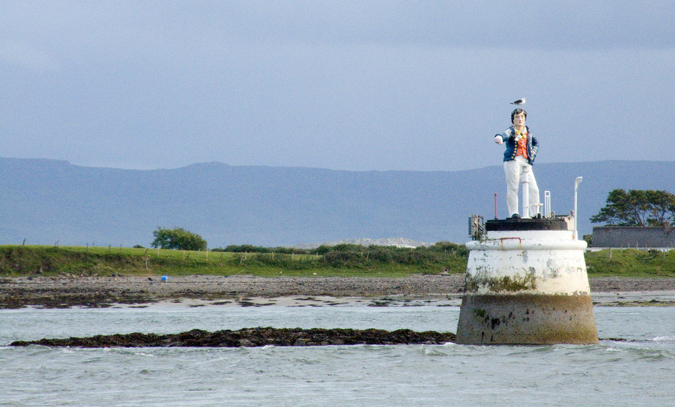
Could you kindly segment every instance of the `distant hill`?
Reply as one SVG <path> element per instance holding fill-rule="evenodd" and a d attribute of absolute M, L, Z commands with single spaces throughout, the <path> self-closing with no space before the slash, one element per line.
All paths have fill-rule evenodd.
<path fill-rule="evenodd" d="M 345 239 L 377 239 L 398 238 L 430 243 L 444 240 L 461 243 L 468 239 L 467 218 L 472 214 L 482 215 L 487 219 L 494 217 L 494 193 L 498 192 L 498 217 L 506 217 L 504 173 L 501 166 L 454 172 L 377 171 L 357 172 L 320 169 L 253 166 L 231 166 L 220 163 L 204 163 L 171 170 L 130 170 L 84 167 L 57 160 L 0 158 L 0 244 L 43 244 L 116 246 L 149 245 L 157 226 L 167 227 L 180 226 L 203 236 L 211 248 L 237 244 L 279 246 L 341 241 Z M 573 184 L 576 176 L 584 176 L 579 191 L 580 235 L 591 232 L 590 216 L 596 214 L 605 203 L 608 192 L 614 188 L 637 189 L 664 189 L 675 193 L 675 162 L 606 161 L 582 163 L 536 164 L 535 171 L 543 200 L 544 190 L 551 190 L 553 210 L 558 214 L 568 214 L 573 208 Z"/>

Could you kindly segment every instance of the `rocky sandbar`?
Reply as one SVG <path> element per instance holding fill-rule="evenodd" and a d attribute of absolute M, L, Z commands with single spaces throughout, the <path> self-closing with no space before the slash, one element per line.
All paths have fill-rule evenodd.
<path fill-rule="evenodd" d="M 449 275 L 413 275 L 401 278 L 317 277 L 283 277 L 267 278 L 242 275 L 232 276 L 209 276 L 199 275 L 175 277 L 171 276 L 163 282 L 159 276 L 87 277 L 38 277 L 0 278 L 0 308 L 19 308 L 27 306 L 37 306 L 49 308 L 62 308 L 74 306 L 95 307 L 107 307 L 116 304 L 146 304 L 160 302 L 198 300 L 221 304 L 229 301 L 241 305 L 257 305 L 261 303 L 276 304 L 264 299 L 299 296 L 341 298 L 354 297 L 374 299 L 380 297 L 412 298 L 429 297 L 459 298 L 464 289 L 464 274 Z M 675 278 L 630 278 L 609 277 L 605 278 L 589 278 L 592 293 L 658 293 L 675 292 Z M 246 299 L 257 298 L 257 302 Z"/>

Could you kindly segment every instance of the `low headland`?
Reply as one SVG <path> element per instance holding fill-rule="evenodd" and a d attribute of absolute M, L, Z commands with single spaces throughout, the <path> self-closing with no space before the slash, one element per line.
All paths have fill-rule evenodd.
<path fill-rule="evenodd" d="M 91 307 L 109 307 L 121 304 L 140 306 L 159 303 L 188 304 L 193 306 L 230 304 L 244 306 L 283 305 L 335 305 L 353 299 L 367 299 L 372 306 L 425 299 L 450 303 L 457 302 L 463 293 L 467 253 L 464 246 L 446 242 L 441 242 L 429 247 L 415 249 L 377 246 L 341 245 L 306 250 L 282 248 L 269 249 L 250 246 L 234 246 L 225 251 L 196 252 L 139 248 L 22 246 L 0 246 L 0 308 L 18 308 L 28 306 L 59 308 L 76 306 Z M 667 294 L 675 293 L 675 251 L 607 250 L 585 253 L 591 288 L 599 304 L 674 305 Z"/>

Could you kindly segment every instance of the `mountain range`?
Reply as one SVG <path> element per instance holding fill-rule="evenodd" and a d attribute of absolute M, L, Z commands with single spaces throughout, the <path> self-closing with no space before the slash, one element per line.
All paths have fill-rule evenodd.
<path fill-rule="evenodd" d="M 204 237 L 211 248 L 242 244 L 265 246 L 289 246 L 354 239 L 376 239 L 399 238 L 428 243 L 443 241 L 462 243 L 468 240 L 468 217 L 474 213 L 487 219 L 495 218 L 495 192 L 497 196 L 497 217 L 506 217 L 504 172 L 500 165 L 462 171 L 343 171 L 313 168 L 250 166 L 232 166 L 218 162 L 195 164 L 176 169 L 134 170 L 77 166 L 61 160 L 0 158 L 0 244 L 43 244 L 113 246 L 150 245 L 156 227 L 182 227 Z M 608 193 L 615 188 L 664 190 L 675 192 L 675 162 L 627 161 L 604 161 L 600 162 L 536 164 L 534 168 L 543 203 L 544 191 L 550 191 L 555 214 L 568 214 L 574 209 L 574 181 L 577 176 L 584 177 L 578 191 L 579 235 L 591 233 L 593 226 L 588 219 L 605 205 Z"/>

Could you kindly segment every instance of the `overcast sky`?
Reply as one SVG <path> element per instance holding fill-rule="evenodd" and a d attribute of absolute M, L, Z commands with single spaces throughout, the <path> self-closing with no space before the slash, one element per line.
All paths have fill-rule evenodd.
<path fill-rule="evenodd" d="M 673 161 L 675 154 L 675 1 L 385 1 L 193 1 L 3 1 L 0 9 L 0 157 L 64 159 L 79 165 L 142 169 L 175 168 L 194 163 L 216 161 L 234 165 L 298 166 L 348 170 L 461 170 L 501 164 L 503 146 L 494 145 L 492 137 L 509 125 L 512 100 L 527 97 L 528 124 L 541 143 L 538 163 L 621 159 Z"/>

